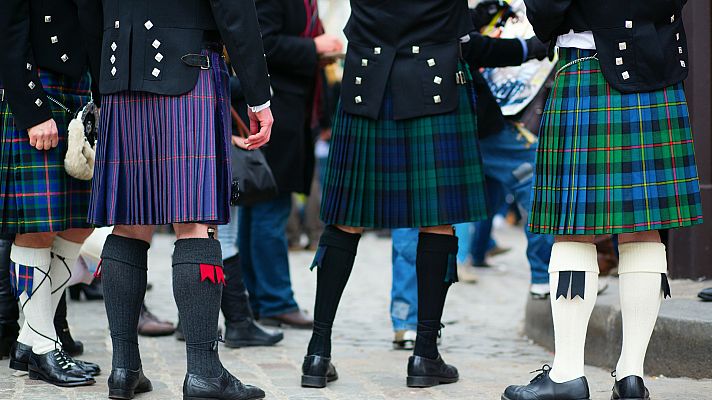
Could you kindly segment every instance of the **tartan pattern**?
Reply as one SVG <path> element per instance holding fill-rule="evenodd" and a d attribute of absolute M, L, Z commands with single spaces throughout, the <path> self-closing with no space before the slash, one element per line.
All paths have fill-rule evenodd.
<path fill-rule="evenodd" d="M 124 92 L 103 96 L 94 178 L 88 221 L 100 226 L 120 224 L 133 225 L 149 225 L 194 222 L 225 224 L 229 221 L 230 184 L 231 178 L 229 148 L 231 140 L 227 68 L 219 53 L 205 49 L 202 54 L 211 56 L 212 69 L 201 71 L 194 90 L 179 96 L 165 96 L 144 92 Z"/>
<path fill-rule="evenodd" d="M 91 183 L 70 177 L 65 171 L 64 160 L 67 148 L 67 128 L 72 117 L 55 104 L 50 103 L 59 134 L 59 143 L 56 148 L 46 151 L 40 151 L 30 146 L 27 130 L 17 130 L 8 101 L 0 101 L 0 233 L 21 233 L 58 232 L 73 228 L 87 228 L 86 216 L 88 208 Z M 88 74 L 77 80 L 46 71 L 39 71 L 40 80 L 46 93 L 74 111 L 78 110 L 90 100 L 90 79 Z"/>
<path fill-rule="evenodd" d="M 624 94 L 613 89 L 604 79 L 598 61 L 594 59 L 574 64 L 562 70 L 556 79 L 543 114 L 533 190 L 529 229 L 535 233 L 564 235 L 627 233 L 689 226 L 702 223 L 701 199 L 687 104 L 681 83 L 653 92 Z M 573 60 L 594 55 L 592 51 L 561 48 L 558 69 Z"/>
<path fill-rule="evenodd" d="M 34 267 L 17 264 L 11 261 L 10 266 L 10 274 L 12 290 L 17 300 L 23 292 L 28 294 L 28 298 L 32 298 L 34 275 Z"/>
<path fill-rule="evenodd" d="M 384 99 L 379 120 L 348 114 L 338 105 L 323 192 L 321 216 L 325 223 L 359 227 L 393 228 L 438 226 L 480 220 L 487 217 L 483 174 L 476 132 L 475 93 L 470 84 L 459 86 L 460 106 L 455 112 L 405 120 L 393 120 L 392 98 L 388 89 Z"/>

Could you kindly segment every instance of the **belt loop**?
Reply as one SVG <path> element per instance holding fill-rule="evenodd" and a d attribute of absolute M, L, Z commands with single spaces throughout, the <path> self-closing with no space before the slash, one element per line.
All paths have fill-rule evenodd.
<path fill-rule="evenodd" d="M 5 89 L 0 89 L 0 101 L 4 101 Z"/>

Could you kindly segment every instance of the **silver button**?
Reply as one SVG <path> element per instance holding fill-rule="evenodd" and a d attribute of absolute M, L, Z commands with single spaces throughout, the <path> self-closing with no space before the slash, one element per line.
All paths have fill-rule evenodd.
<path fill-rule="evenodd" d="M 152 74 L 154 77 L 158 77 L 159 76 L 161 71 L 157 68 L 154 68 L 152 72 Z"/>
<path fill-rule="evenodd" d="M 680 63 L 683 68 L 687 67 L 686 66 L 686 62 L 684 60 L 680 60 Z"/>
<path fill-rule="evenodd" d="M 434 59 L 432 58 L 428 59 L 427 62 L 428 66 L 432 67 L 436 65 L 436 63 Z"/>
<path fill-rule="evenodd" d="M 32 68 L 32 65 L 30 63 L 26 63 L 26 68 L 29 72 Z"/>
<path fill-rule="evenodd" d="M 675 19 L 675 15 L 672 15 L 670 18 L 670 22 L 673 23 L 674 23 Z"/>
<path fill-rule="evenodd" d="M 116 67 L 113 67 L 111 70 L 111 75 L 114 76 L 116 75 L 117 71 Z"/>
<path fill-rule="evenodd" d="M 67 62 L 69 58 L 67 54 L 64 54 L 60 57 L 63 62 Z"/>
<path fill-rule="evenodd" d="M 149 20 L 147 20 L 144 25 L 147 30 L 149 30 L 153 27 L 153 23 Z"/>
<path fill-rule="evenodd" d="M 48 15 L 46 16 L 44 16 L 44 22 L 46 23 L 50 23 L 52 19 L 52 17 Z"/>
<path fill-rule="evenodd" d="M 361 96 L 356 96 L 354 99 L 355 103 L 358 104 L 362 103 L 362 99 Z"/>
<path fill-rule="evenodd" d="M 114 24 L 114 28 L 117 29 L 119 29 L 120 25 L 120 21 L 116 20 Z"/>
<path fill-rule="evenodd" d="M 435 76 L 434 79 L 434 83 L 440 85 L 442 82 L 442 78 L 438 76 Z"/>
<path fill-rule="evenodd" d="M 619 45 L 619 50 L 621 50 L 622 51 L 627 49 L 627 43 L 625 42 L 620 42 Z"/>
<path fill-rule="evenodd" d="M 633 27 L 633 21 L 625 21 L 625 27 L 629 29 L 632 29 Z"/>
<path fill-rule="evenodd" d="M 678 40 L 679 42 L 680 38 L 680 34 L 678 33 L 676 33 L 676 40 Z"/>
<path fill-rule="evenodd" d="M 38 98 L 39 99 L 36 99 L 35 103 L 37 107 L 39 107 L 43 104 L 42 100 Z"/>
<path fill-rule="evenodd" d="M 111 55 L 110 60 L 111 64 L 114 64 L 116 60 L 115 54 L 114 56 L 112 53 L 112 57 Z"/>
<path fill-rule="evenodd" d="M 117 44 L 114 42 L 113 41 L 111 47 L 112 51 L 116 51 L 117 47 Z"/>
<path fill-rule="evenodd" d="M 419 46 L 412 46 L 412 53 L 414 54 L 418 54 L 420 53 L 420 49 Z"/>
<path fill-rule="evenodd" d="M 623 79 L 626 80 L 630 78 L 629 72 L 628 71 L 624 71 L 622 74 Z"/>
<path fill-rule="evenodd" d="M 682 47 L 678 47 L 679 54 L 683 54 L 683 49 Z"/>
<path fill-rule="evenodd" d="M 619 57 L 614 61 L 616 61 L 616 65 L 622 65 L 623 63 L 623 58 Z"/>
<path fill-rule="evenodd" d="M 362 67 L 367 67 L 368 65 L 368 60 L 366 59 L 362 59 L 361 62 Z"/>
<path fill-rule="evenodd" d="M 50 39 L 52 44 L 58 43 L 58 36 L 52 36 Z"/>
<path fill-rule="evenodd" d="M 434 97 L 433 95 L 433 99 L 434 103 L 438 104 L 441 103 L 442 99 L 441 101 L 441 96 L 439 95 L 435 95 Z"/>
<path fill-rule="evenodd" d="M 382 48 L 380 47 L 375 47 L 374 50 L 374 54 L 376 55 L 380 55 L 381 53 Z"/>
<path fill-rule="evenodd" d="M 160 63 L 164 57 L 163 56 L 161 53 L 157 53 L 154 58 L 155 58 L 156 61 Z"/>
<path fill-rule="evenodd" d="M 355 84 L 357 85 L 361 85 L 362 83 L 362 78 L 360 77 L 356 77 L 355 80 Z"/>
<path fill-rule="evenodd" d="M 152 46 L 156 49 L 158 49 L 160 47 L 161 43 L 160 41 L 156 39 L 152 42 Z"/>
<path fill-rule="evenodd" d="M 31 90 L 35 88 L 36 86 L 34 82 L 30 81 L 28 84 L 28 86 Z"/>

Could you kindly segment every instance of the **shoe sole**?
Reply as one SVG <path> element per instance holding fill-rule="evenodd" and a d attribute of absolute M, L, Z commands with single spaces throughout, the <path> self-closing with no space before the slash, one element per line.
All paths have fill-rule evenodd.
<path fill-rule="evenodd" d="M 201 397 L 187 396 L 183 395 L 183 400 L 216 400 L 223 399 L 220 397 Z M 252 400 L 261 399 L 265 398 L 265 395 L 254 395 L 256 396 L 246 397 L 242 399 L 244 400 Z"/>
<path fill-rule="evenodd" d="M 28 373 L 29 371 L 29 379 L 34 380 L 41 380 L 48 383 L 61 387 L 70 387 L 89 386 L 95 384 L 96 382 L 93 378 L 82 382 L 73 383 L 69 383 L 54 381 L 49 379 L 44 376 L 41 372 L 37 371 L 30 367 Z"/>
<path fill-rule="evenodd" d="M 225 346 L 229 348 L 255 347 L 261 347 L 272 346 L 280 342 L 283 338 L 283 337 L 278 340 L 273 341 L 269 342 L 245 341 L 226 341 Z"/>
<path fill-rule="evenodd" d="M 11 357 L 10 360 L 9 366 L 10 368 L 15 370 L 27 372 L 29 367 L 27 363 L 21 362 L 16 360 Z"/>
<path fill-rule="evenodd" d="M 109 389 L 109 393 L 108 397 L 111 399 L 122 400 L 130 400 L 134 398 L 136 394 L 151 392 L 153 389 L 151 383 L 145 388 L 141 388 L 137 387 L 137 388 L 133 390 L 119 389 Z"/>
<path fill-rule="evenodd" d="M 328 382 L 332 382 L 338 379 L 338 375 L 331 377 L 302 375 L 301 382 L 301 386 L 307 388 L 325 388 Z"/>
<path fill-rule="evenodd" d="M 423 388 L 436 386 L 442 384 L 456 383 L 460 378 L 431 377 L 433 376 L 407 376 L 407 387 L 419 388 Z"/>
<path fill-rule="evenodd" d="M 511 399 L 503 394 L 501 397 L 501 400 L 514 400 L 512 399 Z M 590 400 L 590 398 L 585 398 L 587 399 L 575 399 L 578 400 Z M 618 399 L 621 400 L 628 400 L 626 399 Z M 634 398 L 633 400 L 635 400 Z"/>
<path fill-rule="evenodd" d="M 268 318 L 263 318 L 258 321 L 261 325 L 270 327 L 285 328 L 305 330 L 309 330 L 313 329 L 313 325 L 295 325 L 286 323 L 276 320 Z"/>

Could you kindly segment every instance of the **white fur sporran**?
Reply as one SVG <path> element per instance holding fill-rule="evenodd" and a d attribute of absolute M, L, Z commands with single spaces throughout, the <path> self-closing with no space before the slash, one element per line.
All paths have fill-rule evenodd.
<path fill-rule="evenodd" d="M 95 149 L 96 145 L 95 141 L 98 117 L 98 108 L 91 102 L 76 114 L 75 118 L 71 120 L 68 129 L 68 145 L 64 163 L 66 172 L 71 176 L 77 179 L 84 180 L 91 180 L 93 176 L 95 156 Z"/>

